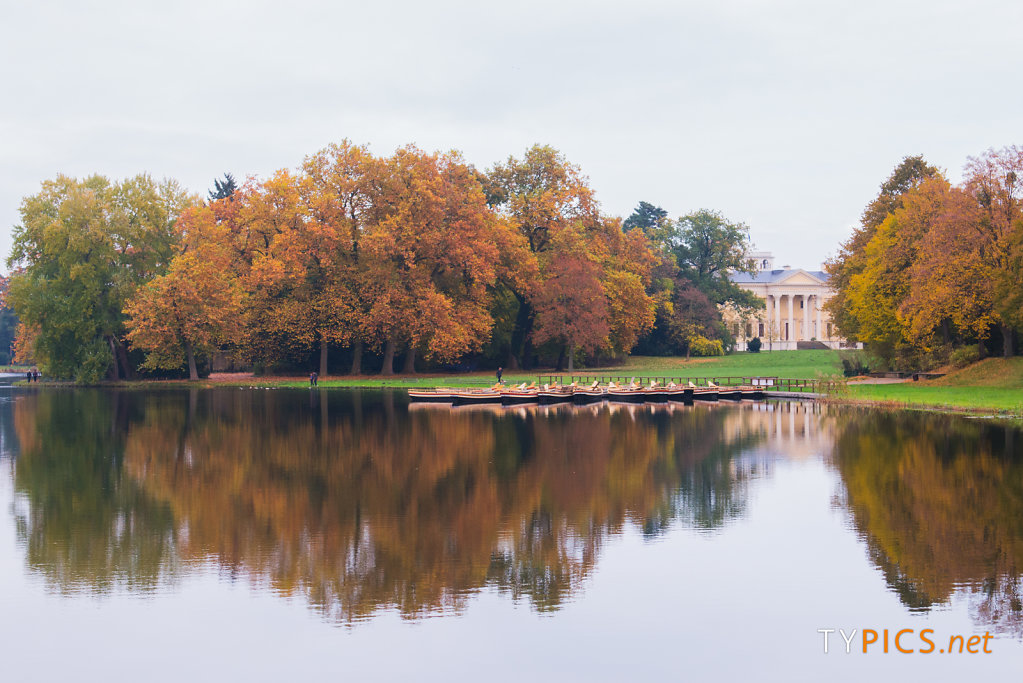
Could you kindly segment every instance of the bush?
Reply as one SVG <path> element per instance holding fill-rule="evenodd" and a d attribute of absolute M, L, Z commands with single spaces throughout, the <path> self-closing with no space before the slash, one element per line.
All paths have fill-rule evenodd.
<path fill-rule="evenodd" d="M 759 353 L 762 346 L 762 342 L 759 337 L 755 337 L 747 342 L 747 351 L 751 353 Z"/>
<path fill-rule="evenodd" d="M 970 345 L 953 350 L 950 355 L 949 360 L 951 364 L 958 368 L 964 367 L 978 361 L 980 357 L 979 348 L 975 345 Z"/>
<path fill-rule="evenodd" d="M 711 340 L 701 336 L 697 336 L 690 341 L 689 346 L 690 354 L 696 356 L 723 356 L 724 352 L 723 343 L 719 340 Z"/>
<path fill-rule="evenodd" d="M 841 354 L 841 360 L 843 368 L 843 373 L 845 377 L 852 377 L 869 374 L 870 368 L 864 362 L 862 354 L 853 352 L 855 353 L 845 353 Z"/>

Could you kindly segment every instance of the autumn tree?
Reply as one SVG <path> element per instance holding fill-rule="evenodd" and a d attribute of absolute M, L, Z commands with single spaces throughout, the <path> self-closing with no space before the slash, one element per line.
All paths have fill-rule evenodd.
<path fill-rule="evenodd" d="M 243 294 L 240 279 L 236 277 L 226 236 L 226 227 L 212 221 L 213 213 L 208 207 L 196 207 L 185 212 L 180 220 L 183 230 L 203 234 L 203 239 L 182 243 L 181 250 L 172 260 L 167 273 L 140 287 L 125 308 L 128 341 L 134 347 L 147 352 L 143 368 L 176 370 L 186 363 L 190 380 L 198 379 L 196 355 L 210 355 L 214 350 L 227 343 L 237 343 L 242 329 Z"/>
<path fill-rule="evenodd" d="M 938 169 L 926 163 L 922 156 L 906 156 L 881 186 L 878 196 L 867 205 L 861 217 L 861 224 L 841 246 L 837 255 L 824 265 L 829 275 L 829 284 L 834 292 L 833 296 L 826 301 L 825 305 L 838 329 L 847 337 L 858 340 L 858 329 L 855 316 L 851 315 L 847 294 L 852 278 L 867 267 L 865 255 L 866 247 L 886 218 L 902 205 L 902 196 L 925 180 L 939 176 Z"/>
<path fill-rule="evenodd" d="M 562 261 L 544 256 L 558 244 L 557 237 L 565 229 L 581 229 L 583 233 L 595 226 L 599 219 L 599 211 L 588 182 L 579 169 L 552 147 L 536 145 L 527 151 L 521 160 L 511 156 L 506 162 L 495 165 L 487 175 L 490 202 L 500 213 L 511 221 L 526 240 L 530 259 L 536 263 L 540 279 L 544 278 L 543 265 Z M 506 365 L 511 368 L 528 367 L 531 362 L 535 318 L 534 299 L 539 293 L 533 283 L 522 282 L 521 287 L 512 290 L 518 306 L 510 342 L 510 350 Z"/>
<path fill-rule="evenodd" d="M 351 344 L 353 355 L 351 374 L 361 374 L 362 356 L 367 333 L 363 326 L 368 303 L 363 293 L 366 270 L 362 247 L 368 227 L 383 216 L 386 210 L 380 196 L 381 180 L 385 164 L 369 153 L 366 147 L 346 141 L 331 145 L 306 158 L 303 164 L 304 181 L 303 185 L 304 203 L 310 219 L 305 244 L 311 251 L 310 263 L 326 291 L 316 308 L 320 324 L 320 376 L 327 375 L 327 349 L 330 342 Z"/>
<path fill-rule="evenodd" d="M 996 270 L 984 255 L 989 246 L 988 234 L 982 229 L 983 211 L 968 192 L 939 179 L 925 182 L 904 196 L 904 206 L 896 210 L 904 224 L 918 223 L 911 233 L 919 242 L 919 246 L 909 259 L 907 268 L 908 292 L 898 311 L 904 322 L 908 338 L 917 348 L 928 349 L 936 338 L 945 344 L 953 342 L 953 332 L 960 338 L 984 340 L 995 320 L 993 306 L 994 284 L 997 280 Z M 892 249 L 901 250 L 905 245 L 897 244 Z"/>
<path fill-rule="evenodd" d="M 490 287 L 495 283 L 500 256 L 497 246 L 505 242 L 510 225 L 489 210 L 484 192 L 475 174 L 456 153 L 430 155 L 410 146 L 398 150 L 388 161 L 381 199 L 385 206 L 380 219 L 368 227 L 363 253 L 363 295 L 368 304 L 364 328 L 384 350 L 383 374 L 390 374 L 396 349 L 403 345 L 406 351 L 406 371 L 414 371 L 414 357 L 419 352 L 426 358 L 449 361 L 480 347 L 489 336 L 493 321 L 490 312 Z"/>
<path fill-rule="evenodd" d="M 541 260 L 544 279 L 538 293 L 533 299 L 535 314 L 534 341 L 540 344 L 550 341 L 557 342 L 562 350 L 558 365 L 560 371 L 563 359 L 567 355 L 569 372 L 574 371 L 574 357 L 577 347 L 593 353 L 605 345 L 609 333 L 607 303 L 603 286 L 600 280 L 601 270 L 599 265 L 588 252 L 580 234 L 572 230 L 563 230 L 554 238 L 557 243 Z"/>
<path fill-rule="evenodd" d="M 1023 219 L 1023 147 L 1010 146 L 999 150 L 990 149 L 978 157 L 969 157 L 965 172 L 965 189 L 972 194 L 983 212 L 978 226 L 985 243 L 984 248 L 974 253 L 987 272 L 995 289 L 992 300 L 1002 302 L 992 311 L 994 320 L 1001 332 L 1004 357 L 1011 357 L 1015 351 L 1015 337 L 1020 317 L 1019 310 L 1006 302 L 1019 301 L 1019 281 L 1011 277 L 1016 261 L 1015 250 L 1019 240 L 1020 223 Z"/>
<path fill-rule="evenodd" d="M 174 225 L 182 210 L 194 201 L 173 181 L 156 182 L 144 174 L 115 184 L 99 175 L 79 180 L 64 175 L 43 183 L 40 193 L 24 198 L 20 209 L 21 223 L 14 229 L 14 245 L 7 265 L 18 270 L 12 277 L 9 298 L 32 341 L 31 353 L 47 374 L 93 383 L 107 375 L 131 377 L 134 371 L 123 344 L 125 304 L 141 284 L 164 272 L 171 257 L 176 236 Z"/>

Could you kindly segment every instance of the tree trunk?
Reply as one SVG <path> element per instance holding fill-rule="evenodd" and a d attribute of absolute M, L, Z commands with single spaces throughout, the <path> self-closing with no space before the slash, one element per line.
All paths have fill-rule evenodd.
<path fill-rule="evenodd" d="M 574 344 L 568 344 L 568 373 L 571 375 L 574 371 Z"/>
<path fill-rule="evenodd" d="M 112 379 L 116 381 L 120 380 L 119 365 L 119 360 L 113 336 L 109 336 L 108 341 L 112 355 L 113 361 L 112 371 L 113 375 Z"/>
<path fill-rule="evenodd" d="M 517 314 L 511 337 L 509 357 L 506 366 L 511 370 L 528 367 L 529 362 L 526 356 L 531 350 L 528 341 L 533 319 L 532 307 L 524 297 L 516 294 L 520 305 Z"/>
<path fill-rule="evenodd" d="M 556 363 L 555 371 L 560 373 L 564 369 L 565 354 L 566 356 L 565 346 L 562 346 L 560 350 L 558 359 Z"/>
<path fill-rule="evenodd" d="M 184 345 L 187 357 L 190 380 L 197 380 L 198 376 L 195 359 L 193 348 L 189 341 L 185 340 Z"/>
<path fill-rule="evenodd" d="M 326 378 L 327 374 L 328 348 L 328 343 L 326 338 L 321 336 L 319 368 L 318 377 L 321 378 Z"/>
<path fill-rule="evenodd" d="M 389 338 L 385 344 L 382 369 L 380 374 L 389 376 L 394 374 L 393 369 L 393 364 L 395 352 L 395 342 Z"/>
<path fill-rule="evenodd" d="M 121 365 L 121 373 L 124 378 L 128 380 L 132 380 L 136 377 L 135 372 L 128 358 L 125 346 L 114 335 L 113 342 L 116 356 Z"/>
<path fill-rule="evenodd" d="M 353 346 L 353 357 L 350 375 L 361 375 L 361 362 L 363 347 L 363 343 L 361 339 L 355 342 Z"/>
<path fill-rule="evenodd" d="M 941 325 L 940 327 L 942 335 L 943 342 L 946 344 L 950 344 L 952 340 L 951 329 L 951 322 L 947 317 L 941 321 Z"/>
<path fill-rule="evenodd" d="M 411 374 L 415 374 L 415 362 L 416 352 L 415 348 L 410 346 L 405 356 L 404 365 L 402 372 L 407 375 Z"/>
<path fill-rule="evenodd" d="M 1008 325 L 1002 324 L 1001 328 L 1003 340 L 1003 357 L 1010 358 L 1015 355 L 1014 330 L 1010 327 Z"/>

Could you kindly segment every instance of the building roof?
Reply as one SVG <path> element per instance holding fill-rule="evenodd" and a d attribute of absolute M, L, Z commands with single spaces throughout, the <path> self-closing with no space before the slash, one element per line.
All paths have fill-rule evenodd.
<path fill-rule="evenodd" d="M 797 273 L 805 273 L 818 280 L 825 283 L 829 280 L 829 274 L 823 271 L 811 271 L 800 269 L 777 269 L 768 271 L 759 271 L 753 275 L 743 272 L 729 274 L 729 279 L 736 284 L 745 284 L 762 283 L 766 284 L 782 282 Z"/>

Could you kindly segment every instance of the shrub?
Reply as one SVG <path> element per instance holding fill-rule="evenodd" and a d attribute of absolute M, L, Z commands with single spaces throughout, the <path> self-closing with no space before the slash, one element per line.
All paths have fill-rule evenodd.
<path fill-rule="evenodd" d="M 843 368 L 843 373 L 845 377 L 852 377 L 869 374 L 870 368 L 864 362 L 862 354 L 853 352 L 854 353 L 845 353 L 841 354 L 841 360 Z"/>
<path fill-rule="evenodd" d="M 960 368 L 969 365 L 978 361 L 980 356 L 978 347 L 975 345 L 969 345 L 953 350 L 950 355 L 949 360 L 955 367 Z"/>
<path fill-rule="evenodd" d="M 755 337 L 747 342 L 747 351 L 751 353 L 759 353 L 762 346 L 762 342 L 759 337 Z"/>
<path fill-rule="evenodd" d="M 698 356 L 723 356 L 724 352 L 723 343 L 719 340 L 711 340 L 701 336 L 697 336 L 690 341 L 689 347 L 691 355 Z"/>

